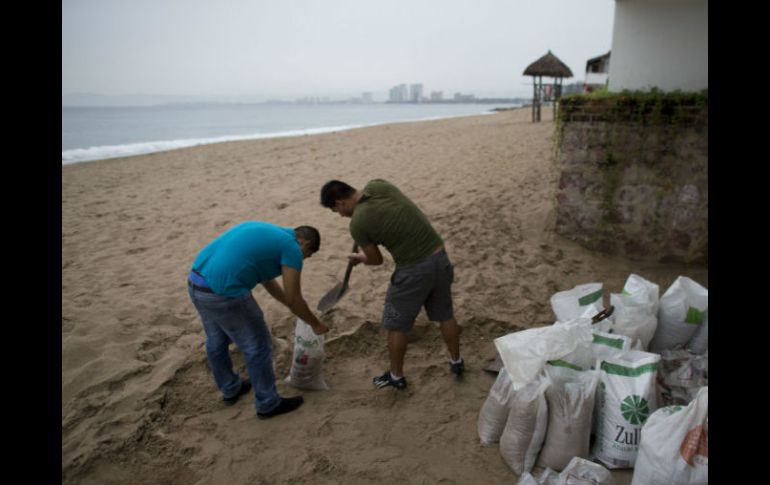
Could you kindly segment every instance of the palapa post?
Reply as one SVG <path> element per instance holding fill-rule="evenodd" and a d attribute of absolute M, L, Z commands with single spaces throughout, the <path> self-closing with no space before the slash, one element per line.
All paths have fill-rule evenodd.
<path fill-rule="evenodd" d="M 548 53 L 528 66 L 523 73 L 525 75 L 533 76 L 533 83 L 532 122 L 541 121 L 541 104 L 544 99 L 546 101 L 552 99 L 553 105 L 553 115 L 556 116 L 557 103 L 561 96 L 562 79 L 572 77 L 573 75 L 571 70 L 549 50 Z M 549 93 L 545 94 L 542 79 L 543 75 L 554 79 Z"/>

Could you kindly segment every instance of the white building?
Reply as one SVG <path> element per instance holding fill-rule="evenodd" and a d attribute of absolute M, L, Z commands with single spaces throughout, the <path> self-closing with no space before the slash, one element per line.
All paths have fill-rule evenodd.
<path fill-rule="evenodd" d="M 392 87 L 389 92 L 389 102 L 408 102 L 408 92 L 406 84 L 402 84 L 397 86 Z"/>
<path fill-rule="evenodd" d="M 418 103 L 422 102 L 423 94 L 423 84 L 411 84 L 410 87 L 409 101 L 411 102 Z"/>
<path fill-rule="evenodd" d="M 586 63 L 586 69 L 584 87 L 588 90 L 598 89 L 607 87 L 608 77 L 609 73 L 610 57 L 611 52 L 606 53 L 606 54 L 589 59 Z"/>
<path fill-rule="evenodd" d="M 708 0 L 615 0 L 615 8 L 608 89 L 614 92 L 625 90 L 648 90 L 654 87 L 664 91 L 698 91 L 708 88 Z"/>

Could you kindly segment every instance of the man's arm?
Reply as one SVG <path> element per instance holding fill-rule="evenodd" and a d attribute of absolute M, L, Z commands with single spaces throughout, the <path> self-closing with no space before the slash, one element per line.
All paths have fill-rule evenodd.
<path fill-rule="evenodd" d="M 362 253 L 354 253 L 349 256 L 349 260 L 355 265 L 362 263 L 369 265 L 381 265 L 383 262 L 383 257 L 377 245 L 375 244 L 368 244 L 368 245 L 361 247 Z"/>
<path fill-rule="evenodd" d="M 271 296 L 286 306 L 286 302 L 283 290 L 275 279 L 262 283 L 263 286 Z"/>
<path fill-rule="evenodd" d="M 302 295 L 300 283 L 300 271 L 284 265 L 282 268 L 283 290 L 282 295 L 283 299 L 276 297 L 269 288 L 270 293 L 290 309 L 293 314 L 300 318 L 312 327 L 315 334 L 319 335 L 328 332 L 329 328 L 318 319 L 308 306 Z"/>

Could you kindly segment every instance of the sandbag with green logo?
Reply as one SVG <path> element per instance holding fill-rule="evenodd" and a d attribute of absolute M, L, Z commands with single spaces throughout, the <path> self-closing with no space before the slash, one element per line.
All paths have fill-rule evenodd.
<path fill-rule="evenodd" d="M 599 362 L 599 379 L 595 407 L 595 440 L 591 449 L 592 456 L 611 469 L 633 467 L 638 451 L 641 429 L 650 414 L 657 409 L 657 397 L 656 390 L 657 370 L 661 356 L 643 351 L 630 350 L 617 357 L 610 357 Z"/>
<path fill-rule="evenodd" d="M 631 274 L 624 285 L 622 293 L 610 293 L 610 305 L 614 307 L 614 311 L 611 317 L 600 323 L 602 329 L 608 332 L 627 336 L 640 342 L 640 350 L 647 350 L 658 326 L 659 294 L 659 286 L 635 274 Z"/>
<path fill-rule="evenodd" d="M 578 285 L 568 290 L 558 292 L 553 294 L 550 300 L 551 306 L 557 321 L 562 322 L 572 320 L 583 317 L 591 318 L 602 311 L 604 309 L 603 298 L 603 283 L 587 283 Z"/>
<path fill-rule="evenodd" d="M 658 324 L 653 338 L 649 346 L 649 351 L 654 352 L 686 346 L 697 333 L 702 323 L 707 319 L 708 301 L 708 290 L 698 283 L 688 277 L 680 276 L 672 284 L 660 299 L 660 304 L 658 312 Z M 707 332 L 705 336 L 707 348 Z M 700 347 L 705 347 L 701 342 Z M 699 339 L 703 338 L 702 333 Z"/>

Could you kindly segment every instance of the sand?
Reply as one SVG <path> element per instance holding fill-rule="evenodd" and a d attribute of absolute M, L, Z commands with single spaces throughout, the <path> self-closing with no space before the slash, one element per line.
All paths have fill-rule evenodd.
<path fill-rule="evenodd" d="M 495 356 L 493 339 L 511 332 L 554 323 L 549 299 L 553 293 L 586 282 L 604 282 L 606 305 L 610 292 L 619 292 L 632 271 L 660 285 L 662 294 L 678 275 L 686 275 L 708 287 L 708 268 L 632 261 L 591 252 L 553 233 L 554 192 L 558 179 L 550 108 L 543 111 L 545 121 L 533 124 L 528 108 L 493 114 L 425 122 L 392 124 L 321 135 L 224 143 L 140 156 L 63 166 L 62 171 L 62 475 L 65 484 L 236 484 L 515 483 L 518 477 L 504 463 L 497 447 L 480 447 L 477 432 L 477 417 L 495 376 L 482 370 Z M 354 267 L 349 293 L 323 319 L 332 329 L 327 338 L 324 371 L 329 391 L 298 391 L 281 382 L 290 369 L 295 317 L 260 288 L 254 291 L 274 336 L 274 364 L 282 395 L 304 395 L 306 402 L 297 412 L 269 420 L 256 420 L 252 393 L 231 407 L 224 407 L 207 367 L 203 330 L 186 291 L 186 274 L 199 249 L 227 228 L 244 220 L 263 220 L 286 226 L 313 224 L 322 234 L 321 250 L 307 262 L 301 276 L 304 294 L 312 308 L 343 276 L 351 243 L 346 220 L 319 205 L 321 184 L 334 177 L 360 187 L 372 178 L 384 178 L 396 184 L 421 207 L 444 238 L 457 275 L 454 290 L 456 316 L 463 329 L 460 346 L 467 368 L 465 380 L 457 383 L 448 372 L 447 353 L 436 327 L 421 313 L 412 332 L 404 369 L 411 385 L 406 391 L 373 388 L 371 378 L 388 368 L 386 346 L 378 322 L 393 263 L 388 253 L 382 267 Z M 613 472 L 620 485 L 630 483 L 631 471 Z M 241 354 L 234 350 L 235 367 L 246 377 Z"/>

